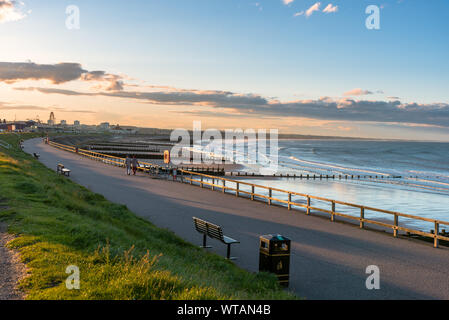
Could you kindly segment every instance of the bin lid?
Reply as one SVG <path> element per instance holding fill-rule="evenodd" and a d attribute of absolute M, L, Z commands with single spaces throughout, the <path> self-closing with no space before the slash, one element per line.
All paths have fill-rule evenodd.
<path fill-rule="evenodd" d="M 287 241 L 291 240 L 279 234 L 267 234 L 269 235 L 264 235 L 260 237 L 270 241 Z"/>

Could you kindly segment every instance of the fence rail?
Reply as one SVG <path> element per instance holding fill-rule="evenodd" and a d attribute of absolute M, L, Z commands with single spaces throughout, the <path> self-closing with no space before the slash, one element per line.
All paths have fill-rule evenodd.
<path fill-rule="evenodd" d="M 0 140 L 0 146 L 6 149 L 10 149 L 11 147 L 12 146 L 8 143 L 2 140 Z"/>
<path fill-rule="evenodd" d="M 286 205 L 289 211 L 295 207 L 304 208 L 307 215 L 312 214 L 312 211 L 318 211 L 329 215 L 331 221 L 335 222 L 337 217 L 341 217 L 352 220 L 358 221 L 361 229 L 365 228 L 365 224 L 372 224 L 393 230 L 393 236 L 398 237 L 400 231 L 419 235 L 434 239 L 434 247 L 437 248 L 440 240 L 449 241 L 449 237 L 440 233 L 440 226 L 443 225 L 449 226 L 449 222 L 441 220 L 427 218 L 393 211 L 375 208 L 301 193 L 260 185 L 250 183 L 191 171 L 178 168 L 179 178 L 182 183 L 188 183 L 192 185 L 197 185 L 203 188 L 208 187 L 214 191 L 220 191 L 224 193 L 232 192 L 237 197 L 244 197 L 256 201 L 266 201 L 269 206 L 274 202 Z M 57 148 L 82 155 L 106 163 L 118 166 L 124 166 L 125 159 L 81 149 L 49 141 L 49 145 L 53 146 Z M 399 225 L 399 217 L 433 223 L 434 227 L 433 233 L 412 229 Z M 376 212 L 386 214 L 393 218 L 393 224 L 388 223 L 365 218 L 366 211 Z M 359 216 L 353 216 L 337 211 L 336 206 L 337 205 L 359 209 Z M 140 167 L 139 170 L 148 172 L 150 167 L 155 167 L 165 170 L 161 166 L 145 162 L 141 162 L 144 167 Z M 324 202 L 331 206 L 329 210 L 311 205 L 313 200 Z M 274 197 L 272 192 L 277 192 L 286 195 L 287 200 Z M 291 200 L 294 195 L 303 198 L 301 202 Z M 241 186 L 248 186 L 252 191 L 243 190 Z M 265 190 L 268 194 L 257 193 L 256 190 Z M 233 183 L 235 187 L 231 186 Z"/>

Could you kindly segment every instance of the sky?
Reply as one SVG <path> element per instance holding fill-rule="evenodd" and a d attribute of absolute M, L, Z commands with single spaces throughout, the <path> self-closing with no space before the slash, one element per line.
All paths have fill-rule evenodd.
<path fill-rule="evenodd" d="M 58 119 L 93 124 L 105 121 L 116 124 L 149 127 L 192 129 L 192 121 L 202 121 L 203 128 L 226 129 L 231 128 L 278 129 L 283 133 L 449 141 L 449 30 L 449 1 L 389 0 L 374 1 L 354 0 L 310 1 L 306 0 L 131 0 L 127 1 L 115 0 L 0 0 L 0 118 L 9 120 L 40 119 L 46 122 L 52 110 Z M 365 22 L 372 14 L 365 11 L 370 4 L 379 7 L 379 29 L 368 29 Z M 74 5 L 79 12 L 79 26 L 72 10 Z"/>

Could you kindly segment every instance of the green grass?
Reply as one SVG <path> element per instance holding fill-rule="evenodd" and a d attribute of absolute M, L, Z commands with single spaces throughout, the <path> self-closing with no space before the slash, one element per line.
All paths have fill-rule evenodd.
<path fill-rule="evenodd" d="M 12 248 L 17 249 L 30 270 L 30 276 L 21 281 L 20 285 L 27 295 L 27 299 L 296 299 L 294 295 L 281 289 L 278 285 L 274 276 L 266 273 L 254 274 L 241 269 L 218 255 L 212 254 L 184 241 L 171 232 L 156 227 L 149 222 L 138 217 L 123 206 L 109 202 L 102 196 L 72 182 L 68 179 L 57 175 L 17 147 L 19 140 L 39 136 L 35 134 L 19 135 L 0 135 L 0 139 L 14 145 L 11 150 L 0 149 L 0 220 L 8 223 L 10 232 L 20 236 L 8 244 Z M 80 290 L 67 290 L 65 283 L 67 278 L 66 269 L 70 264 L 80 268 Z"/>

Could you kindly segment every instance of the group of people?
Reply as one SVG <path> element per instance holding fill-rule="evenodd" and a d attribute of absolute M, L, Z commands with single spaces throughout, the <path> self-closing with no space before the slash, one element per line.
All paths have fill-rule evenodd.
<path fill-rule="evenodd" d="M 131 175 L 131 171 L 135 176 L 140 164 L 134 155 L 131 159 L 129 155 L 127 155 L 125 161 L 125 166 L 127 174 L 127 175 Z M 168 175 L 170 175 L 173 177 L 173 181 L 177 181 L 177 170 L 178 169 L 174 168 L 168 171 Z M 156 167 L 155 172 L 157 176 L 159 173 L 159 167 Z M 152 170 L 151 167 L 150 170 Z"/>
<path fill-rule="evenodd" d="M 131 169 L 133 173 L 134 176 L 139 166 L 139 163 L 135 156 L 134 155 L 131 159 L 128 154 L 125 161 L 125 165 L 126 169 L 128 175 L 131 175 Z"/>

